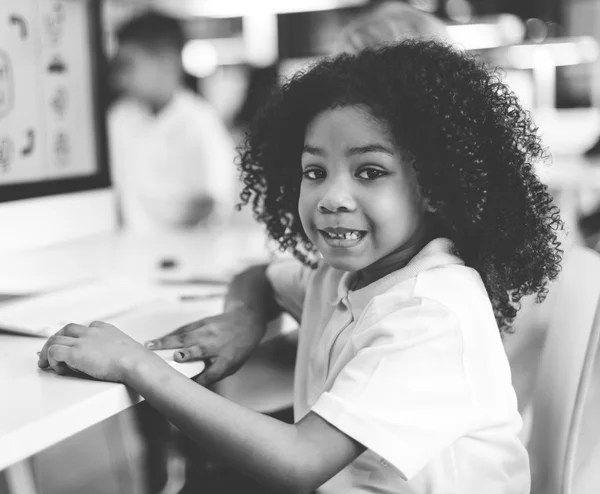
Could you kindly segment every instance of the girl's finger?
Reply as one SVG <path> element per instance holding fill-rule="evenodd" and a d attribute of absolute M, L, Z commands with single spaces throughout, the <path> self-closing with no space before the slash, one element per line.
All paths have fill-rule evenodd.
<path fill-rule="evenodd" d="M 59 335 L 57 332 L 57 335 L 51 337 L 47 340 L 42 349 L 39 353 L 38 367 L 43 369 L 49 366 L 48 352 L 49 348 L 53 345 L 60 345 L 68 347 L 75 345 L 75 339 L 70 337 Z"/>
<path fill-rule="evenodd" d="M 202 326 L 202 321 L 198 321 L 182 326 L 160 338 L 154 340 L 150 340 L 145 343 L 146 348 L 152 350 L 156 350 L 168 348 L 177 348 L 177 346 L 164 346 L 173 344 L 177 339 L 179 337 L 186 332 L 194 330 Z"/>
<path fill-rule="evenodd" d="M 108 323 L 101 321 L 94 321 L 88 326 L 91 328 L 93 327 L 101 329 L 105 329 L 114 328 L 114 326 Z"/>
<path fill-rule="evenodd" d="M 202 337 L 202 325 L 198 325 L 198 323 L 193 323 L 194 326 L 191 325 L 185 326 L 161 338 L 147 342 L 145 345 L 149 350 L 172 349 L 176 349 L 181 348 L 195 344 L 195 341 Z"/>
<path fill-rule="evenodd" d="M 178 362 L 183 362 L 199 360 L 208 358 L 216 356 L 215 349 L 207 345 L 203 345 L 195 344 L 177 351 L 174 354 L 174 360 Z"/>
<path fill-rule="evenodd" d="M 69 354 L 72 350 L 71 346 L 66 346 L 59 344 L 54 343 L 50 346 L 48 350 L 48 362 L 50 367 L 58 373 L 61 374 L 68 372 L 69 368 L 68 362 L 70 359 Z"/>
<path fill-rule="evenodd" d="M 183 333 L 176 333 L 167 335 L 159 339 L 146 342 L 144 346 L 150 350 L 173 349 L 179 348 L 183 347 L 184 335 Z"/>
<path fill-rule="evenodd" d="M 76 338 L 83 336 L 87 332 L 89 328 L 80 324 L 70 323 L 63 327 L 57 334 L 58 335 L 66 336 Z"/>
<path fill-rule="evenodd" d="M 228 360 L 221 358 L 214 359 L 210 359 L 207 363 L 207 369 L 203 372 L 195 379 L 197 383 L 202 385 L 207 386 L 216 382 L 225 377 L 225 373 L 227 369 Z"/>

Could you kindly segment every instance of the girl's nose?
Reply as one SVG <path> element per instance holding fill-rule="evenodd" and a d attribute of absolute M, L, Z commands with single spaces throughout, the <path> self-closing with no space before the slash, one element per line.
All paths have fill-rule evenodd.
<path fill-rule="evenodd" d="M 324 213 L 349 212 L 355 210 L 356 206 L 356 203 L 349 189 L 340 183 L 333 183 L 325 190 L 323 195 L 317 205 L 319 212 Z"/>

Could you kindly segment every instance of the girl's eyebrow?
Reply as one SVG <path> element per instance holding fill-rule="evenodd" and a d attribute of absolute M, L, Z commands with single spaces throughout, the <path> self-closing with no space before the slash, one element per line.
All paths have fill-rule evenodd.
<path fill-rule="evenodd" d="M 393 150 L 380 144 L 369 144 L 363 146 L 353 147 L 349 148 L 345 155 L 349 155 L 348 156 L 360 154 L 364 154 L 374 152 L 378 152 L 394 156 L 395 154 Z M 326 153 L 320 148 L 308 145 L 304 145 L 303 149 L 303 153 L 310 154 L 318 156 L 322 156 Z"/>
<path fill-rule="evenodd" d="M 319 148 L 305 144 L 303 147 L 303 154 L 305 153 L 314 155 L 318 156 L 322 156 L 326 153 L 320 148 Z"/>
<path fill-rule="evenodd" d="M 394 156 L 395 154 L 393 150 L 380 144 L 368 144 L 368 145 L 357 147 L 353 147 L 348 150 L 346 154 L 351 155 L 364 154 L 374 152 L 378 152 Z"/>

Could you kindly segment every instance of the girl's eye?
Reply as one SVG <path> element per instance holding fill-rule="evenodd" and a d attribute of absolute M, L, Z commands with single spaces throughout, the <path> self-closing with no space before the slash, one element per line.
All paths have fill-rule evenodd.
<path fill-rule="evenodd" d="M 317 180 L 325 177 L 325 172 L 322 170 L 314 168 L 311 168 L 306 170 L 302 173 L 303 177 L 309 180 Z"/>
<path fill-rule="evenodd" d="M 364 168 L 364 169 L 360 171 L 357 175 L 359 178 L 367 180 L 374 180 L 378 178 L 382 177 L 387 174 L 386 173 L 378 169 L 374 168 Z"/>

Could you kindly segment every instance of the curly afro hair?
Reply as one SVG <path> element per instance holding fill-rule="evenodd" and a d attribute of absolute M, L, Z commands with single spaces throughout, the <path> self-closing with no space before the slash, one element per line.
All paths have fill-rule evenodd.
<path fill-rule="evenodd" d="M 242 204 L 251 203 L 255 218 L 266 225 L 269 235 L 278 242 L 281 250 L 290 250 L 301 261 L 312 265 L 315 249 L 303 231 L 298 211 L 301 176 L 301 157 L 307 124 L 323 110 L 350 105 L 361 105 L 387 125 L 399 148 L 415 157 L 414 166 L 419 183 L 432 208 L 442 235 L 452 240 L 458 256 L 481 275 L 494 309 L 500 332 L 508 331 L 524 295 L 537 294 L 538 303 L 547 295 L 547 285 L 559 272 L 562 253 L 557 235 L 563 226 L 557 207 L 535 173 L 535 164 L 547 158 L 535 126 L 513 92 L 481 62 L 445 44 L 433 41 L 407 40 L 397 44 L 322 60 L 305 72 L 299 73 L 274 92 L 251 125 L 239 164 L 244 185 L 241 195 Z"/>

